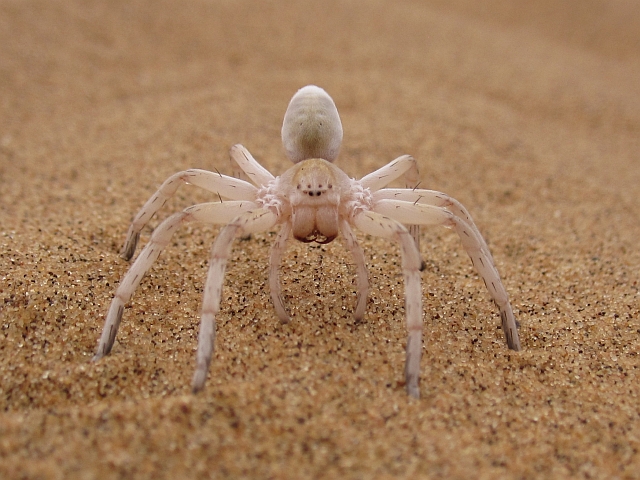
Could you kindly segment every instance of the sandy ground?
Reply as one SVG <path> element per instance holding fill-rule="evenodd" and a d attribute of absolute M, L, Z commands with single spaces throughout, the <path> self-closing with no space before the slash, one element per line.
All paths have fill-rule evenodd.
<path fill-rule="evenodd" d="M 0 478 L 640 478 L 640 303 L 639 298 L 640 86 L 640 8 L 635 0 L 444 1 L 366 1 L 288 2 L 140 0 L 103 2 L 2 0 L 0 12 Z M 179 231 L 128 305 L 112 356 L 90 363 L 114 289 L 129 265 L 118 254 L 133 215 L 169 174 L 192 166 L 229 173 L 228 147 L 241 142 L 275 175 L 288 168 L 280 142 L 280 126 L 287 103 L 297 89 L 312 82 L 332 94 L 341 113 L 346 137 L 338 163 L 351 176 L 361 176 L 408 152 L 420 162 L 422 187 L 446 191 L 468 207 L 491 247 L 521 325 L 522 353 L 506 349 L 495 309 L 454 232 L 439 227 L 422 232 L 424 321 L 421 400 L 408 400 L 404 390 L 404 291 L 397 245 L 362 235 L 372 286 L 365 320 L 354 322 L 355 269 L 342 241 L 323 246 L 292 244 L 283 263 L 284 296 L 294 320 L 280 325 L 269 300 L 267 262 L 274 231 L 236 242 L 227 273 L 215 355 L 206 389 L 194 397 L 189 390 L 208 252 L 218 227 L 190 225 Z M 167 213 L 213 197 L 185 186 L 143 233 L 142 242 Z"/>

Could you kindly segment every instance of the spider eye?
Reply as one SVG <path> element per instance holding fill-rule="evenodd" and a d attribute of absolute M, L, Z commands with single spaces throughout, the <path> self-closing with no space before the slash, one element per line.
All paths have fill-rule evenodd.
<path fill-rule="evenodd" d="M 298 191 L 299 190 L 301 189 L 301 185 L 299 183 L 297 186 Z"/>

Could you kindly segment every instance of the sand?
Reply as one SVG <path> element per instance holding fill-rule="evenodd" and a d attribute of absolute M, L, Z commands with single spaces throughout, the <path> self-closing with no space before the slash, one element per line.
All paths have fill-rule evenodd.
<path fill-rule="evenodd" d="M 640 478 L 640 306 L 639 295 L 640 9 L 634 0 L 491 1 L 365 1 L 289 2 L 140 0 L 103 2 L 5 0 L 0 11 L 0 478 Z M 359 234 L 370 272 L 371 290 L 364 321 L 354 322 L 355 267 L 342 241 L 323 246 L 292 243 L 283 261 L 283 293 L 293 321 L 281 325 L 269 300 L 267 263 L 274 230 L 235 243 L 226 277 L 214 359 L 204 391 L 190 394 L 202 292 L 209 249 L 219 227 L 189 224 L 173 238 L 128 305 L 112 354 L 98 363 L 90 363 L 114 289 L 130 264 L 118 256 L 131 218 L 169 174 L 191 167 L 232 173 L 227 149 L 241 142 L 275 175 L 288 168 L 280 141 L 280 125 L 290 96 L 305 84 L 319 84 L 332 95 L 341 113 L 345 136 L 338 166 L 359 178 L 402 154 L 412 154 L 420 164 L 422 187 L 447 192 L 467 206 L 491 248 L 521 326 L 522 352 L 508 351 L 499 327 L 499 315 L 454 232 L 441 228 L 422 229 L 424 344 L 419 401 L 407 398 L 404 387 L 404 290 L 397 244 Z M 183 187 L 142 233 L 142 244 L 168 213 L 215 198 L 193 187 Z"/>

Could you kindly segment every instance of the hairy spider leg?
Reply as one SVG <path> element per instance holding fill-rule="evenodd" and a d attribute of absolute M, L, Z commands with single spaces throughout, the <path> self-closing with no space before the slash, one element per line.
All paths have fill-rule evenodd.
<path fill-rule="evenodd" d="M 408 202 L 400 200 L 380 200 L 374 204 L 374 211 L 389 216 L 402 223 L 409 221 L 423 225 L 442 225 L 454 229 L 460 238 L 464 247 L 471 259 L 472 263 L 482 278 L 489 292 L 500 311 L 502 326 L 507 344 L 510 349 L 520 351 L 521 347 L 515 319 L 508 297 L 507 293 L 492 259 L 480 235 L 462 219 L 444 208 L 435 206 Z"/>
<path fill-rule="evenodd" d="M 229 201 L 222 203 L 216 202 L 194 205 L 165 219 L 154 231 L 151 238 L 122 279 L 109 308 L 105 323 L 96 353 L 92 360 L 98 360 L 109 353 L 113 346 L 126 304 L 130 299 L 145 274 L 156 260 L 175 232 L 182 224 L 188 221 L 194 221 L 215 224 L 227 223 L 242 213 L 257 208 L 256 204 L 250 201 Z"/>
<path fill-rule="evenodd" d="M 276 178 L 272 174 L 258 162 L 246 148 L 240 144 L 236 144 L 230 148 L 230 156 L 240 167 L 251 181 L 258 187 L 264 186 Z"/>
<path fill-rule="evenodd" d="M 358 321 L 364 318 L 369 288 L 368 275 L 364 253 L 358 242 L 354 233 L 349 224 L 346 220 L 342 219 L 340 222 L 340 231 L 345 240 L 347 247 L 350 251 L 354 260 L 356 269 L 357 289 L 357 294 L 356 307 L 354 311 L 354 318 Z"/>
<path fill-rule="evenodd" d="M 198 169 L 191 169 L 176 173 L 167 179 L 144 205 L 137 214 L 129 228 L 124 246 L 121 255 L 125 260 L 130 260 L 134 254 L 139 238 L 142 229 L 159 209 L 175 194 L 180 185 L 187 184 L 196 186 L 217 194 L 222 197 L 234 200 L 254 200 L 258 188 L 245 181 L 217 173 Z"/>
<path fill-rule="evenodd" d="M 420 272 L 422 268 L 422 261 L 414 240 L 407 228 L 398 221 L 382 214 L 371 211 L 365 211 L 354 215 L 353 220 L 355 227 L 367 234 L 390 239 L 394 239 L 400 243 L 402 256 L 402 267 L 405 285 L 405 305 L 406 321 L 408 333 L 406 351 L 405 375 L 407 393 L 414 398 L 420 398 L 419 383 L 420 362 L 422 350 L 422 297 Z"/>
<path fill-rule="evenodd" d="M 417 188 L 419 181 L 419 173 L 416 161 L 411 155 L 402 155 L 375 171 L 361 178 L 360 182 L 364 188 L 369 188 L 373 193 L 385 187 L 393 181 L 404 175 L 405 179 L 405 185 L 407 189 L 413 189 Z M 420 226 L 416 224 L 408 224 L 407 226 L 419 250 L 420 248 Z"/>
<path fill-rule="evenodd" d="M 281 289 L 279 269 L 287 244 L 292 228 L 291 222 L 287 221 L 282 226 L 271 248 L 269 264 L 269 284 L 271 297 L 278 317 L 283 323 L 287 323 L 291 320 L 285 308 L 281 293 Z"/>
<path fill-rule="evenodd" d="M 400 200 L 412 203 L 431 205 L 437 207 L 443 207 L 468 224 L 471 229 L 473 229 L 481 244 L 483 249 L 494 265 L 495 263 L 488 247 L 483 237 L 474 222 L 471 216 L 463 205 L 457 200 L 444 193 L 432 190 L 416 189 L 410 191 L 403 189 L 384 188 L 373 193 L 373 202 L 386 199 Z"/>
<path fill-rule="evenodd" d="M 222 229 L 213 244 L 211 251 L 209 268 L 204 289 L 203 303 L 196 359 L 196 368 L 192 382 L 192 389 L 194 393 L 200 391 L 204 385 L 215 346 L 216 326 L 215 318 L 219 310 L 226 264 L 230 255 L 233 242 L 236 236 L 255 233 L 267 230 L 277 224 L 278 216 L 270 210 L 263 208 L 258 208 L 239 215 Z"/>

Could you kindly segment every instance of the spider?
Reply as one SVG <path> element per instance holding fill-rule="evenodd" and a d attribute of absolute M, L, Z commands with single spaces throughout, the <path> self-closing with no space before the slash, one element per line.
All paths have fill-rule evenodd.
<path fill-rule="evenodd" d="M 425 267 L 419 252 L 419 226 L 424 225 L 441 225 L 455 230 L 499 310 L 504 334 L 508 347 L 517 351 L 521 349 L 516 322 L 507 294 L 486 243 L 466 209 L 456 200 L 443 193 L 417 188 L 418 172 L 415 160 L 411 156 L 403 155 L 359 180 L 353 179 L 332 163 L 337 157 L 343 136 L 342 125 L 335 103 L 323 89 L 310 85 L 301 89 L 292 97 L 285 114 L 281 134 L 287 156 L 295 164 L 277 178 L 257 162 L 243 145 L 232 146 L 230 156 L 253 183 L 211 171 L 192 169 L 176 173 L 167 179 L 141 209 L 130 226 L 121 256 L 129 261 L 134 254 L 141 230 L 182 184 L 194 185 L 216 194 L 220 200 L 191 206 L 168 217 L 153 232 L 149 241 L 123 278 L 110 305 L 94 362 L 111 352 L 125 306 L 144 276 L 180 225 L 192 221 L 224 225 L 212 246 L 204 293 L 192 390 L 195 394 L 204 387 L 213 352 L 216 334 L 216 316 L 219 311 L 225 268 L 235 238 L 280 226 L 270 254 L 269 287 L 276 314 L 283 323 L 290 320 L 281 295 L 279 269 L 287 242 L 291 236 L 302 242 L 329 243 L 341 234 L 353 257 L 357 275 L 357 293 L 354 317 L 360 321 L 364 316 L 369 286 L 364 254 L 356 239 L 353 228 L 371 235 L 395 240 L 400 243 L 405 291 L 405 309 L 408 334 L 406 346 L 405 383 L 408 395 L 419 399 L 419 373 L 422 348 L 422 309 L 421 272 Z M 403 176 L 408 188 L 384 188 L 391 182 Z"/>

